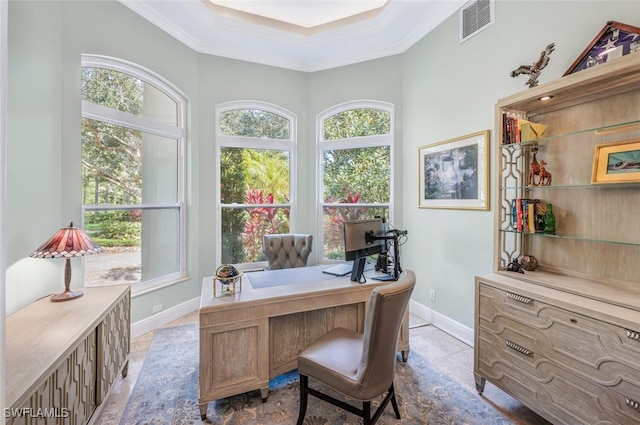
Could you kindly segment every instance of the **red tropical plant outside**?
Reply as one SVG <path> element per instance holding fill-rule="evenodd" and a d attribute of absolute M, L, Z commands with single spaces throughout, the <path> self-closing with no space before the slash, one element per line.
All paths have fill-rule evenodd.
<path fill-rule="evenodd" d="M 324 242 L 326 247 L 329 252 L 334 252 L 343 251 L 343 237 L 343 223 L 346 221 L 351 221 L 365 218 L 368 207 L 357 208 L 352 206 L 346 206 L 344 207 L 326 207 L 324 219 L 325 221 L 325 229 Z M 335 199 L 326 199 L 324 203 L 357 204 L 360 199 L 360 193 L 353 193 L 345 186 L 345 197 L 336 201 Z"/>
<path fill-rule="evenodd" d="M 288 220 L 289 210 L 281 208 L 261 206 L 260 207 L 248 208 L 249 219 L 245 222 L 242 237 L 244 247 L 246 254 L 246 261 L 251 262 L 259 260 L 262 255 L 262 236 L 268 234 L 288 232 Z M 247 204 L 257 204 L 262 205 L 275 203 L 273 194 L 267 194 L 262 190 L 248 188 L 245 195 L 245 200 Z"/>

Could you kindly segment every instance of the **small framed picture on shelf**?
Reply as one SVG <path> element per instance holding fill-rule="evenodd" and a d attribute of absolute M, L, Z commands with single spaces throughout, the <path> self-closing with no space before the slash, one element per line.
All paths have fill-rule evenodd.
<path fill-rule="evenodd" d="M 488 157 L 489 129 L 479 132 L 429 145 L 418 147 L 419 171 L 419 208 L 470 209 L 487 210 L 489 201 L 488 182 L 489 166 Z"/>
<path fill-rule="evenodd" d="M 608 21 L 604 27 L 570 67 L 565 73 L 564 76 L 607 62 L 619 57 L 632 53 L 636 53 L 640 52 L 640 28 L 613 21 Z"/>
<path fill-rule="evenodd" d="M 595 146 L 594 159 L 591 184 L 610 183 L 621 183 L 640 182 L 640 138 L 634 140 L 605 144 L 600 144 Z"/>

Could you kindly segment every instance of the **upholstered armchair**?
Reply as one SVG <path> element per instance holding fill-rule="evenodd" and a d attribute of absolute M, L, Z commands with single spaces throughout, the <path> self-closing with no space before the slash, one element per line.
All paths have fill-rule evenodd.
<path fill-rule="evenodd" d="M 397 341 L 405 310 L 416 281 L 414 273 L 406 269 L 394 283 L 378 287 L 372 291 L 365 316 L 364 333 L 360 333 L 342 328 L 335 328 L 309 345 L 298 357 L 298 368 L 300 376 L 300 407 L 297 425 L 302 425 L 306 412 L 308 395 L 314 396 L 364 418 L 364 425 L 374 425 L 390 401 L 393 407 L 396 418 L 400 419 L 393 381 L 395 370 Z M 309 387 L 309 378 L 313 378 L 350 398 L 362 401 L 362 409 Z M 371 401 L 386 392 L 387 393 L 377 410 L 371 417 Z"/>
<path fill-rule="evenodd" d="M 267 258 L 269 265 L 268 270 L 300 267 L 305 267 L 309 256 L 312 250 L 313 235 L 309 234 L 272 234 L 263 236 L 263 251 Z"/>

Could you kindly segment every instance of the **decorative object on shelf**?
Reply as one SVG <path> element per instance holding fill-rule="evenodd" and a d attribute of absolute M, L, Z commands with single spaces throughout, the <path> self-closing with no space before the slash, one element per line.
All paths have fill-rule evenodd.
<path fill-rule="evenodd" d="M 418 148 L 419 170 L 419 208 L 442 208 L 487 210 L 489 206 L 488 177 L 489 173 L 488 154 L 489 129 L 471 134 Z"/>
<path fill-rule="evenodd" d="M 538 163 L 537 156 L 538 148 L 535 146 L 531 148 L 532 155 L 533 153 L 532 161 L 529 167 L 530 169 L 528 184 L 531 186 L 546 185 L 551 185 L 552 179 L 552 174 L 546 170 L 547 161 L 541 160 Z M 538 176 L 538 179 L 536 183 L 536 176 Z"/>
<path fill-rule="evenodd" d="M 213 293 L 214 299 L 217 295 L 217 286 L 220 285 L 220 291 L 224 294 L 226 293 L 232 295 L 242 290 L 242 272 L 232 265 L 224 264 L 217 268 L 213 278 Z"/>
<path fill-rule="evenodd" d="M 55 233 L 52 237 L 39 247 L 29 256 L 35 258 L 66 258 L 65 271 L 65 292 L 51 296 L 50 300 L 54 302 L 66 301 L 81 297 L 84 293 L 78 290 L 74 291 L 70 290 L 71 274 L 71 269 L 70 258 L 101 253 L 104 250 L 82 230 L 73 226 L 73 221 L 69 226 L 62 229 Z"/>
<path fill-rule="evenodd" d="M 537 202 L 535 205 L 535 233 L 544 233 L 545 222 L 546 208 L 546 203 L 542 202 Z"/>
<path fill-rule="evenodd" d="M 524 143 L 546 137 L 547 125 L 539 123 L 535 123 L 524 120 L 520 120 L 519 129 L 521 142 Z"/>
<path fill-rule="evenodd" d="M 511 199 L 510 228 L 518 232 L 533 233 L 542 233 L 544 229 L 544 217 L 546 213 L 546 204 L 538 199 L 520 198 Z"/>
<path fill-rule="evenodd" d="M 621 183 L 640 182 L 640 139 L 606 144 L 599 144 L 595 146 L 594 159 L 591 184 L 607 183 Z"/>
<path fill-rule="evenodd" d="M 640 51 L 640 28 L 609 20 L 603 28 L 565 73 L 565 76 L 585 69 L 593 67 L 631 53 L 636 53 Z"/>
<path fill-rule="evenodd" d="M 555 234 L 556 229 L 556 225 L 555 216 L 553 212 L 552 206 L 551 202 L 546 205 L 546 211 L 544 221 L 545 225 L 544 226 L 544 234 Z"/>
<path fill-rule="evenodd" d="M 524 271 L 517 258 L 514 258 L 512 262 L 508 264 L 506 270 L 512 272 L 516 272 L 524 274 Z"/>
<path fill-rule="evenodd" d="M 550 54 L 554 51 L 555 45 L 554 43 L 550 43 L 541 53 L 537 61 L 531 65 L 522 65 L 510 73 L 512 79 L 522 74 L 530 75 L 526 83 L 530 88 L 536 87 L 538 84 L 538 78 L 541 72 L 547 65 L 550 59 Z"/>
<path fill-rule="evenodd" d="M 510 113 L 504 112 L 502 115 L 502 125 L 503 129 L 502 134 L 502 144 L 506 144 L 521 143 L 529 145 L 535 145 L 535 140 L 546 137 L 547 125 L 544 124 L 531 122 L 525 119 L 517 113 Z"/>
<path fill-rule="evenodd" d="M 546 161 L 542 160 L 540 161 L 539 176 L 539 185 L 548 186 L 550 186 L 552 182 L 552 174 L 546 170 L 546 165 L 547 165 Z"/>
<path fill-rule="evenodd" d="M 538 151 L 538 147 L 533 147 L 531 150 L 533 157 L 530 166 L 529 185 L 537 186 L 539 184 L 539 180 L 536 184 L 535 177 L 535 176 L 539 176 L 540 172 L 540 165 L 538 161 L 536 156 Z"/>
<path fill-rule="evenodd" d="M 518 260 L 522 269 L 526 271 L 532 271 L 536 270 L 539 264 L 537 258 L 532 255 L 528 255 L 524 254 L 526 255 L 521 255 Z"/>

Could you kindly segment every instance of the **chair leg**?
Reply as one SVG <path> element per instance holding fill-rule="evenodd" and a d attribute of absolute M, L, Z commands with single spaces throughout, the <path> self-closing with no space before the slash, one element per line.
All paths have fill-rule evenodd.
<path fill-rule="evenodd" d="M 299 414 L 297 422 L 297 425 L 302 425 L 306 412 L 308 396 L 308 391 L 307 393 L 308 385 L 308 376 L 300 374 L 300 403 Z"/>
<path fill-rule="evenodd" d="M 395 397 L 395 392 L 394 388 L 393 381 L 385 397 L 371 419 L 368 423 L 370 425 L 374 425 L 377 421 L 384 411 L 390 400 L 391 401 L 394 409 L 395 414 L 397 419 L 401 419 L 400 416 L 399 411 Z M 365 419 L 365 425 L 367 422 L 366 417 Z"/>
<path fill-rule="evenodd" d="M 395 390 L 393 384 L 393 382 L 390 388 L 390 392 L 392 393 L 391 400 L 392 405 L 397 419 L 401 419 L 401 418 L 398 406 L 395 395 Z"/>
<path fill-rule="evenodd" d="M 371 402 L 369 401 L 364 401 L 363 403 L 362 416 L 364 421 L 364 425 L 372 425 L 371 410 Z"/>
<path fill-rule="evenodd" d="M 372 416 L 371 413 L 371 401 L 363 401 L 362 409 L 339 400 L 308 386 L 308 376 L 300 374 L 300 410 L 297 425 L 302 425 L 306 411 L 308 395 L 311 395 L 341 408 L 362 418 L 365 425 L 374 425 L 378 420 L 384 411 L 389 402 L 391 402 L 397 419 L 401 419 L 395 395 L 395 390 L 392 383 L 386 395 Z"/>

